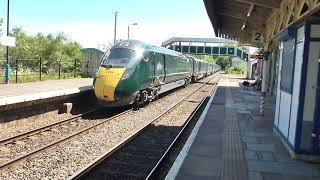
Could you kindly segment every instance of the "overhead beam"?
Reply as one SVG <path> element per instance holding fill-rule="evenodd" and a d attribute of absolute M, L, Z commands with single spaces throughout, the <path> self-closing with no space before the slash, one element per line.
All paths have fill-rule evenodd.
<path fill-rule="evenodd" d="M 236 6 L 242 8 L 246 8 L 248 7 L 248 3 L 236 2 L 233 0 L 225 0 L 221 1 L 216 1 L 216 4 L 220 7 L 227 7 Z"/>
<path fill-rule="evenodd" d="M 247 17 L 250 17 L 254 8 L 254 4 L 251 4 L 247 14 Z"/>
<path fill-rule="evenodd" d="M 232 13 L 222 12 L 218 11 L 216 14 L 221 16 L 225 16 L 237 19 L 243 20 L 247 20 L 253 23 L 254 24 L 261 24 L 265 23 L 265 20 L 262 16 L 261 18 L 257 16 L 253 16 L 247 17 L 247 14 L 245 13 Z"/>
<path fill-rule="evenodd" d="M 267 26 L 266 27 L 266 39 L 267 41 L 271 41 L 282 31 L 293 25 L 297 24 L 309 18 L 315 13 L 319 11 L 320 11 L 320 1 L 318 0 L 282 0 L 280 8 L 272 13 L 269 17 L 266 22 Z M 307 9 L 303 9 L 305 2 L 307 5 Z"/>
<path fill-rule="evenodd" d="M 236 1 L 250 4 L 254 4 L 255 5 L 264 7 L 274 9 L 280 8 L 280 1 L 278 0 L 234 0 Z"/>

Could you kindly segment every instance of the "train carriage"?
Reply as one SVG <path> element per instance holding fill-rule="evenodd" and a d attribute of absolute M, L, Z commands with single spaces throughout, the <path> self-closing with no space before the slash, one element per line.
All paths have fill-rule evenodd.
<path fill-rule="evenodd" d="M 117 43 L 104 55 L 100 62 L 100 65 L 93 83 L 94 91 L 99 103 L 108 106 L 119 106 L 128 105 L 134 103 L 140 105 L 156 99 L 158 95 L 178 87 L 186 85 L 192 81 L 196 81 L 211 74 L 218 69 L 217 66 L 195 58 L 191 56 L 184 56 L 183 54 L 167 49 L 153 46 L 140 41 L 131 40 Z"/>
<path fill-rule="evenodd" d="M 135 41 L 131 40 L 121 42 L 114 45 L 101 61 L 101 64 L 96 76 L 93 84 L 96 97 L 100 103 L 109 106 L 121 106 L 136 103 L 144 103 L 155 99 L 157 95 L 191 82 L 191 76 L 192 72 L 189 60 L 185 56 L 180 53 L 170 50 L 149 45 L 140 41 Z"/>

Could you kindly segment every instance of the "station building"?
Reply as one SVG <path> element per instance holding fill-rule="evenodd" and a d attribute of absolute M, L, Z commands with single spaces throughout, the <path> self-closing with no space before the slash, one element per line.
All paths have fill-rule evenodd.
<path fill-rule="evenodd" d="M 245 44 L 263 49 L 264 58 L 257 63 L 261 66 L 262 87 L 261 98 L 260 114 L 264 115 L 264 108 L 265 96 L 273 96 L 275 100 L 274 107 L 275 111 L 273 128 L 275 132 L 285 145 L 293 158 L 300 158 L 314 161 L 318 161 L 320 156 L 320 75 L 319 71 L 320 67 L 320 4 L 319 0 L 212 0 L 204 0 L 206 9 L 217 37 L 227 37 L 231 39 L 235 39 Z"/>
<path fill-rule="evenodd" d="M 104 53 L 100 50 L 95 48 L 84 48 L 86 49 L 81 49 L 82 57 L 82 74 L 88 77 L 94 77 L 97 69 L 98 69 L 99 66 L 99 62 Z"/>

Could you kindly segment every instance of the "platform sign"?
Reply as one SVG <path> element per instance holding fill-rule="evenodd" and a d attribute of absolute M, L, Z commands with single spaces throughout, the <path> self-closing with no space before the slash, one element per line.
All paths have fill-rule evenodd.
<path fill-rule="evenodd" d="M 7 36 L 3 36 L 1 37 L 0 38 L 0 44 L 4 46 L 15 47 L 16 45 L 16 38 L 14 37 Z"/>
<path fill-rule="evenodd" d="M 251 42 L 256 43 L 263 43 L 264 41 L 263 33 L 259 31 L 253 31 L 251 35 Z"/>

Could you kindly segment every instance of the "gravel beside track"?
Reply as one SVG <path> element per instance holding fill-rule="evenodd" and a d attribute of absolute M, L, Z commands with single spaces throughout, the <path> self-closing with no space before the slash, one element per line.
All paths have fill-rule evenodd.
<path fill-rule="evenodd" d="M 58 114 L 58 111 L 53 111 L 39 115 L 26 118 L 18 120 L 8 122 L 0 124 L 0 139 L 3 139 L 15 136 L 21 133 L 35 129 L 60 121 L 63 119 L 71 118 L 73 115 L 68 113 L 62 114 Z"/>
<path fill-rule="evenodd" d="M 0 123 L 0 140 L 15 136 L 22 133 L 36 129 L 55 123 L 60 121 L 66 119 L 73 117 L 85 112 L 92 110 L 96 108 L 96 105 L 90 104 L 89 105 L 84 107 L 83 104 L 81 107 L 75 106 L 74 111 L 76 111 L 76 113 L 67 113 L 59 114 L 58 110 L 47 112 L 42 114 L 21 119 L 3 123 Z"/>
<path fill-rule="evenodd" d="M 113 154 L 84 176 L 80 179 L 97 179 L 102 177 L 105 179 L 145 179 L 153 167 L 158 161 L 185 124 L 189 117 L 196 108 L 203 98 L 207 96 L 212 89 L 212 85 L 205 85 L 201 89 L 164 115 L 148 126 L 148 128 L 118 151 Z M 192 101 L 197 99 L 197 103 Z"/>
<path fill-rule="evenodd" d="M 201 85 L 200 83 L 189 84 L 186 88 L 180 89 L 150 104 L 144 108 L 137 111 L 132 111 L 105 123 L 97 128 L 92 129 L 82 134 L 49 149 L 44 151 L 40 154 L 33 157 L 25 161 L 20 162 L 11 166 L 1 169 L 0 174 L 0 179 L 64 179 L 72 174 L 77 170 L 82 168 L 104 152 L 117 144 L 135 131 L 147 124 L 159 114 L 169 108 L 172 104 L 188 94 Z M 88 116 L 88 120 L 103 120 L 107 118 L 103 117 L 95 117 L 91 119 Z M 182 116 L 186 114 L 181 114 Z"/>
<path fill-rule="evenodd" d="M 79 118 L 79 120 L 59 126 L 54 128 L 55 129 L 50 129 L 37 134 L 31 135 L 33 136 L 23 138 L 17 141 L 0 146 L 0 164 L 2 164 L 10 160 L 18 157 L 41 147 L 54 141 L 55 141 L 82 129 L 89 126 L 99 122 L 99 121 L 80 120 Z"/>

